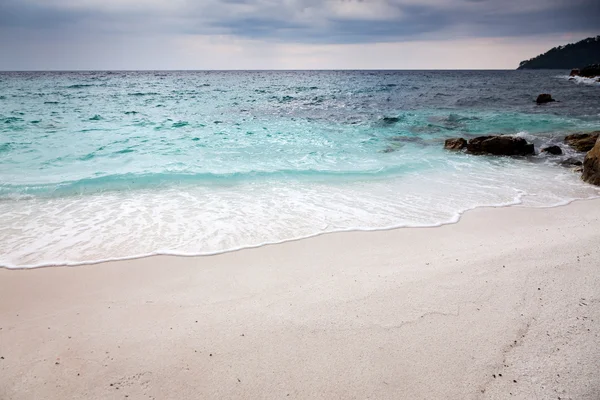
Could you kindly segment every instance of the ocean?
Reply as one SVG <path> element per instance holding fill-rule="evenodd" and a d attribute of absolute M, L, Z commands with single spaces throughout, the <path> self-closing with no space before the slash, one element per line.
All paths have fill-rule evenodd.
<path fill-rule="evenodd" d="M 436 226 L 457 221 L 463 212 L 478 207 L 501 206 L 549 207 L 600 195 L 598 188 L 583 183 L 577 173 L 559 164 L 569 157 L 584 157 L 561 143 L 567 133 L 600 130 L 600 84 L 578 80 L 569 82 L 566 71 L 204 71 L 192 72 L 0 72 L 0 265 L 8 268 L 53 265 L 74 265 L 158 254 L 205 255 L 339 231 Z M 566 153 L 561 156 L 538 155 L 525 158 L 475 156 L 443 150 L 444 139 L 458 136 L 469 138 L 487 134 L 510 134 L 522 136 L 539 148 L 558 143 Z M 560 101 L 538 107 L 535 102 L 536 95 L 547 92 Z"/>

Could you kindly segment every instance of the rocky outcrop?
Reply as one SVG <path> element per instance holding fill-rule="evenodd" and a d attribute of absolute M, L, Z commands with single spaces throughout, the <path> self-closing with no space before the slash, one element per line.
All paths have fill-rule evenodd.
<path fill-rule="evenodd" d="M 572 134 L 565 137 L 564 142 L 576 150 L 580 152 L 587 152 L 591 150 L 594 146 L 600 135 L 600 131 L 595 131 L 597 132 Z"/>
<path fill-rule="evenodd" d="M 456 151 L 464 149 L 467 145 L 467 141 L 463 138 L 450 138 L 445 141 L 445 143 L 444 148 L 448 150 L 452 150 Z"/>
<path fill-rule="evenodd" d="M 600 139 L 598 139 L 594 147 L 587 154 L 584 160 L 583 167 L 583 175 L 582 177 L 584 181 L 595 185 L 600 185 Z"/>
<path fill-rule="evenodd" d="M 554 145 L 542 149 L 541 152 L 543 153 L 547 153 L 553 155 L 561 155 L 562 153 L 562 149 L 558 146 Z"/>
<path fill-rule="evenodd" d="M 583 77 L 592 78 L 594 78 L 600 76 L 600 64 L 596 64 L 585 67 L 581 70 L 579 75 Z"/>
<path fill-rule="evenodd" d="M 533 144 L 529 144 L 524 138 L 500 135 L 498 136 L 483 136 L 474 138 L 468 141 L 467 148 L 467 152 L 474 154 L 487 154 L 513 156 L 520 156 L 531 155 L 535 153 L 534 146 Z"/>
<path fill-rule="evenodd" d="M 541 94 L 537 97 L 536 102 L 538 104 L 543 104 L 556 101 L 552 98 L 551 94 Z"/>
<path fill-rule="evenodd" d="M 577 68 L 573 68 L 575 69 L 572 69 L 569 76 L 572 77 L 581 75 L 580 74 L 580 70 Z"/>

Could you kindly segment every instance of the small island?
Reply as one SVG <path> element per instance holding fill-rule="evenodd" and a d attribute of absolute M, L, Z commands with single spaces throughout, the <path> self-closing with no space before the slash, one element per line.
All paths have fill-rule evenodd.
<path fill-rule="evenodd" d="M 591 65 L 600 64 L 600 36 L 592 37 L 579 41 L 579 42 L 553 48 L 545 53 L 537 56 L 528 60 L 522 61 L 517 69 L 519 70 L 530 69 L 560 69 L 569 70 L 573 68 L 583 68 Z"/>

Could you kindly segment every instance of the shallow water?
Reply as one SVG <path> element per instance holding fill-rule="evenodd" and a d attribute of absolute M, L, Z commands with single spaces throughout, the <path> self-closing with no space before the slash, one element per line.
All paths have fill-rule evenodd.
<path fill-rule="evenodd" d="M 425 71 L 299 72 L 156 72 L 0 73 L 0 264 L 8 267 L 88 262 L 161 253 L 178 254 L 206 254 L 342 230 L 436 225 L 456 221 L 461 212 L 479 206 L 504 205 L 552 206 L 576 199 L 598 196 L 598 190 L 581 182 L 578 175 L 557 164 L 561 159 L 579 155 L 566 148 L 564 157 L 536 156 L 524 159 L 477 157 L 443 151 L 443 140 L 455 136 L 471 137 L 491 133 L 519 134 L 539 146 L 560 143 L 566 133 L 600 129 L 600 85 L 568 80 L 562 71 Z M 537 107 L 534 100 L 540 92 L 550 92 L 559 102 Z"/>

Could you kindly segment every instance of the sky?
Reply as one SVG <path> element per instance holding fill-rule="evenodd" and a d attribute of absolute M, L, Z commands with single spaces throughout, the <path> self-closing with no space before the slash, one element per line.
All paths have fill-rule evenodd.
<path fill-rule="evenodd" d="M 218 69 L 514 69 L 523 60 L 533 57 L 553 47 L 600 34 L 600 0 L 242 0 L 0 0 L 0 70 L 121 70 L 188 69 L 195 70 Z"/>

